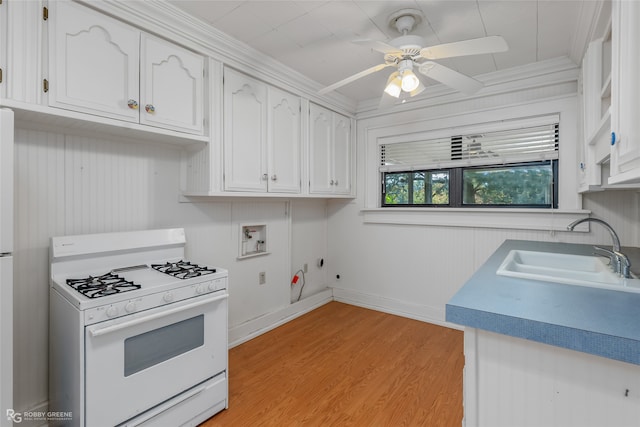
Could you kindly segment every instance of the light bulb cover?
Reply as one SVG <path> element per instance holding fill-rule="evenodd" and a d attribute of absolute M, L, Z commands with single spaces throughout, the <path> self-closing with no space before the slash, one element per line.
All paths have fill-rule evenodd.
<path fill-rule="evenodd" d="M 399 72 L 396 71 L 389 76 L 386 87 L 385 86 L 384 92 L 393 97 L 397 99 L 400 95 L 402 88 L 401 89 L 402 81 Z"/>
<path fill-rule="evenodd" d="M 401 88 L 406 92 L 411 92 L 415 90 L 419 86 L 420 82 L 417 76 L 410 70 L 405 70 L 402 77 Z"/>

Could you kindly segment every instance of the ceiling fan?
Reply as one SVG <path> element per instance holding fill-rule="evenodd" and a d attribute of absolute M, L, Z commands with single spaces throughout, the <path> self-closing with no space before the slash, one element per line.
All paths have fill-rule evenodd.
<path fill-rule="evenodd" d="M 369 68 L 335 83 L 320 90 L 319 94 L 327 93 L 363 77 L 389 67 L 396 67 L 396 71 L 392 72 L 387 81 L 381 101 L 381 105 L 394 102 L 399 98 L 413 97 L 421 93 L 426 88 L 415 73 L 414 70 L 427 77 L 467 94 L 473 94 L 483 87 L 483 83 L 479 81 L 433 61 L 439 59 L 463 56 L 502 52 L 508 50 L 508 46 L 505 40 L 500 36 L 492 36 L 426 47 L 423 37 L 409 34 L 417 24 L 421 22 L 422 16 L 420 10 L 410 9 L 402 9 L 389 16 L 389 25 L 403 35 L 392 40 L 387 43 L 370 39 L 354 40 L 353 43 L 369 47 L 384 54 L 384 63 Z"/>

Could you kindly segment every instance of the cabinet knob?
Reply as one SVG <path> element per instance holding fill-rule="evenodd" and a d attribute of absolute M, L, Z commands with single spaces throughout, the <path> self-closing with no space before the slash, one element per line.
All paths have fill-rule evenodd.
<path fill-rule="evenodd" d="M 262 175 L 262 180 L 266 180 L 265 181 L 268 179 L 268 175 L 266 173 Z"/>
<path fill-rule="evenodd" d="M 611 143 L 612 147 L 617 141 L 616 137 L 616 133 L 615 132 L 611 132 Z"/>
<path fill-rule="evenodd" d="M 151 104 L 146 104 L 145 107 L 145 111 L 148 113 L 153 114 L 155 111 L 155 107 Z"/>
<path fill-rule="evenodd" d="M 131 109 L 138 109 L 138 105 L 139 106 L 136 100 L 130 99 L 129 99 L 127 103 L 127 106 Z"/>
<path fill-rule="evenodd" d="M 334 180 L 331 180 L 330 183 L 330 185 L 334 185 Z"/>
<path fill-rule="evenodd" d="M 334 183 L 334 185 L 338 186 L 338 180 L 335 180 Z"/>
<path fill-rule="evenodd" d="M 278 180 L 277 179 L 277 174 L 276 176 L 275 174 L 271 176 L 271 180 L 274 181 Z"/>

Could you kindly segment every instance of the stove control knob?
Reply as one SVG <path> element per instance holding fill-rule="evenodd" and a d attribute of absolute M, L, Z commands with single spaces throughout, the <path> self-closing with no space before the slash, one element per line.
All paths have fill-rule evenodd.
<path fill-rule="evenodd" d="M 136 309 L 136 304 L 133 302 L 128 302 L 125 306 L 125 311 L 128 313 L 134 312 Z"/>
<path fill-rule="evenodd" d="M 208 286 L 209 291 L 214 291 L 216 290 L 216 286 L 214 282 L 212 281 L 211 281 Z"/>
<path fill-rule="evenodd" d="M 205 285 L 198 285 L 196 288 L 196 294 L 201 294 L 205 292 L 206 290 L 204 286 Z"/>
<path fill-rule="evenodd" d="M 163 300 L 168 303 L 173 301 L 174 297 L 172 293 L 170 292 L 169 292 L 165 294 L 164 293 Z"/>
<path fill-rule="evenodd" d="M 110 306 L 106 311 L 106 313 L 107 317 L 111 318 L 116 316 L 118 313 L 118 308 L 115 306 Z"/>

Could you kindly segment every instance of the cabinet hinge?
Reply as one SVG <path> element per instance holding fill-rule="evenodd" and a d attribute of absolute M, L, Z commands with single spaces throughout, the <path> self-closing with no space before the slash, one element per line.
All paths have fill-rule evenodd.
<path fill-rule="evenodd" d="M 47 7 L 43 7 L 43 19 L 44 21 L 48 20 L 48 9 Z"/>
<path fill-rule="evenodd" d="M 3 71 L 0 67 L 0 83 L 2 83 L 3 79 Z M 0 1 L 1 3 L 1 0 Z"/>
<path fill-rule="evenodd" d="M 46 94 L 48 92 L 49 88 L 49 83 L 47 79 L 43 79 L 43 90 Z"/>

